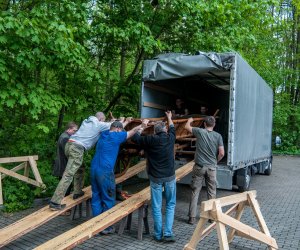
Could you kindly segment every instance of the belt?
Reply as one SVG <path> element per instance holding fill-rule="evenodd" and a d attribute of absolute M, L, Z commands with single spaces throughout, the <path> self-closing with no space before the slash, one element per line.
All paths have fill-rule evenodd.
<path fill-rule="evenodd" d="M 74 143 L 74 145 L 78 147 L 83 148 L 84 152 L 85 151 L 85 147 L 74 140 L 70 139 L 69 138 L 68 142 L 73 143 Z"/>
<path fill-rule="evenodd" d="M 194 164 L 201 168 L 203 168 L 203 165 L 201 165 L 197 163 Z"/>

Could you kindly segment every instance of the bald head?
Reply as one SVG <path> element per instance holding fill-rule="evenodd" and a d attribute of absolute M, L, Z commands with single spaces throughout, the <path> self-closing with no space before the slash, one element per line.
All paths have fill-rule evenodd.
<path fill-rule="evenodd" d="M 105 121 L 105 117 L 106 118 L 103 112 L 97 112 L 95 115 L 96 118 L 100 121 Z"/>

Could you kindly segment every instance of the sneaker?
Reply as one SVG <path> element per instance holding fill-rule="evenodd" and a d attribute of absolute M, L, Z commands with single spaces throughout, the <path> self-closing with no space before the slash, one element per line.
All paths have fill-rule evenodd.
<path fill-rule="evenodd" d="M 174 236 L 173 235 L 171 236 L 164 236 L 164 242 L 172 243 L 176 241 Z"/>
<path fill-rule="evenodd" d="M 79 198 L 83 196 L 84 195 L 84 191 L 81 191 L 81 192 L 77 194 L 73 194 L 73 198 L 74 200 Z"/>
<path fill-rule="evenodd" d="M 101 235 L 107 235 L 115 233 L 115 228 L 113 227 L 109 227 L 100 232 Z"/>
<path fill-rule="evenodd" d="M 196 218 L 194 217 L 189 217 L 188 224 L 192 224 L 191 225 L 195 224 Z"/>
<path fill-rule="evenodd" d="M 49 208 L 54 211 L 56 211 L 63 210 L 66 206 L 66 204 L 58 204 L 50 201 Z"/>

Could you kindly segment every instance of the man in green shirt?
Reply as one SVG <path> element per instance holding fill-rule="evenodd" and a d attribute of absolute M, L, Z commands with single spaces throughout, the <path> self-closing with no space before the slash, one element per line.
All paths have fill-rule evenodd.
<path fill-rule="evenodd" d="M 212 199 L 216 198 L 216 188 L 217 184 L 216 177 L 216 170 L 217 164 L 223 157 L 225 153 L 224 150 L 223 140 L 221 135 L 213 130 L 215 123 L 215 118 L 212 116 L 206 116 L 204 123 L 204 128 L 192 127 L 191 124 L 193 122 L 193 118 L 189 118 L 184 128 L 190 132 L 197 138 L 196 142 L 196 146 L 195 159 L 194 157 L 195 164 L 193 168 L 192 177 L 191 188 L 192 190 L 189 208 L 189 217 L 188 224 L 195 224 L 195 219 L 197 212 L 197 207 L 198 199 L 204 180 L 206 184 L 207 190 L 208 199 Z"/>

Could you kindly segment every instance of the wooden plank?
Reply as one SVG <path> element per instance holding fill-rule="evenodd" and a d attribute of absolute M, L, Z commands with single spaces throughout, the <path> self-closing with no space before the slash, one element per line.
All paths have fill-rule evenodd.
<path fill-rule="evenodd" d="M 18 157 L 12 157 L 0 158 L 0 163 L 9 163 L 20 162 L 29 161 L 29 156 L 22 156 Z M 38 160 L 38 155 L 34 155 L 32 156 L 34 160 Z"/>
<path fill-rule="evenodd" d="M 258 222 L 260 228 L 262 232 L 264 232 L 267 236 L 271 236 L 271 235 L 264 219 L 262 214 L 258 203 L 255 197 L 251 194 L 252 193 L 248 194 L 248 200 L 249 204 L 251 207 Z M 273 249 L 270 245 L 269 248 L 269 249 Z"/>
<path fill-rule="evenodd" d="M 162 105 L 150 102 L 143 102 L 143 106 L 146 107 L 148 107 L 158 109 L 165 111 L 166 111 L 166 109 L 167 107 Z"/>
<path fill-rule="evenodd" d="M 249 226 L 244 224 L 225 214 L 218 214 L 218 220 L 222 223 L 231 227 L 238 231 L 244 233 L 242 234 L 248 235 L 254 239 L 258 241 L 266 244 L 276 249 L 278 249 L 278 247 L 275 239 Z"/>
<path fill-rule="evenodd" d="M 22 181 L 30 184 L 35 186 L 42 187 L 43 187 L 44 184 L 42 183 L 40 183 L 34 180 L 19 174 L 9 170 L 2 167 L 0 167 L 0 172 L 5 174 L 6 175 L 10 176 Z"/>
<path fill-rule="evenodd" d="M 155 90 L 159 90 L 157 91 L 162 92 L 170 94 L 176 96 L 178 96 L 178 93 L 175 91 L 173 91 L 167 88 L 161 86 L 155 85 L 151 83 L 145 82 L 144 85 L 147 88 L 153 89 Z"/>
<path fill-rule="evenodd" d="M 215 200 L 214 205 L 214 209 L 216 212 L 217 218 L 216 225 L 218 237 L 219 242 L 219 246 L 221 250 L 229 250 L 229 246 L 227 238 L 226 230 L 225 225 L 221 222 L 219 220 L 220 215 L 222 215 L 222 208 L 219 200 Z"/>
<path fill-rule="evenodd" d="M 81 197 L 79 199 L 73 200 L 71 195 L 64 198 L 62 202 L 66 204 L 66 208 L 60 211 L 51 211 L 48 205 L 39 210 L 34 213 L 29 215 L 14 223 L 0 230 L 0 248 L 36 228 L 44 224 L 50 220 L 56 217 L 75 206 L 91 198 L 91 187 L 89 186 L 82 190 L 86 193 Z M 116 185 L 124 181 L 142 171 L 146 169 L 146 161 L 141 161 L 136 165 L 130 168 L 126 173 L 126 174 L 116 179 Z"/>
<path fill-rule="evenodd" d="M 34 249 L 40 249 L 44 250 L 49 249 L 53 250 L 58 249 L 69 249 L 73 248 L 77 245 L 90 238 L 104 229 L 120 220 L 140 207 L 147 201 L 150 200 L 150 187 L 143 189 L 143 190 L 105 212 L 78 226 L 39 246 Z M 191 162 L 176 170 L 176 180 L 179 180 L 192 171 L 192 168 L 195 162 Z"/>
<path fill-rule="evenodd" d="M 36 162 L 31 155 L 30 157 L 29 155 L 29 162 L 34 175 L 36 180 L 37 181 L 41 183 L 43 183 L 43 182 L 39 173 Z"/>
<path fill-rule="evenodd" d="M 24 162 L 15 167 L 11 169 L 8 170 L 15 172 L 16 172 L 24 168 L 25 168 L 26 164 L 26 162 Z M 4 179 L 7 175 L 4 174 L 3 173 L 1 178 Z"/>
<path fill-rule="evenodd" d="M 28 165 L 28 162 L 25 162 L 24 172 L 24 176 L 29 177 L 29 171 L 30 169 Z"/>
<path fill-rule="evenodd" d="M 205 225 L 208 220 L 208 219 L 201 217 L 200 220 L 197 225 L 195 230 L 189 243 L 185 245 L 184 249 L 187 250 L 191 250 L 195 249 L 198 243 L 199 242 L 205 228 Z"/>
<path fill-rule="evenodd" d="M 240 221 L 242 215 L 246 204 L 246 202 L 240 202 L 242 203 L 238 203 L 238 207 L 236 213 L 234 217 L 236 220 Z M 228 241 L 229 243 L 232 242 L 233 239 L 236 231 L 235 229 L 231 228 L 228 234 Z"/>
<path fill-rule="evenodd" d="M 248 193 L 252 193 L 255 198 L 256 196 L 256 191 L 254 190 L 246 192 L 239 194 L 218 198 L 217 200 L 221 201 L 220 202 L 221 207 L 229 205 L 234 205 L 232 204 L 239 203 L 245 201 L 247 201 L 247 195 Z M 202 212 L 206 211 L 213 210 L 213 204 L 216 199 L 212 199 L 211 200 L 205 201 L 201 203 L 201 210 Z"/>

